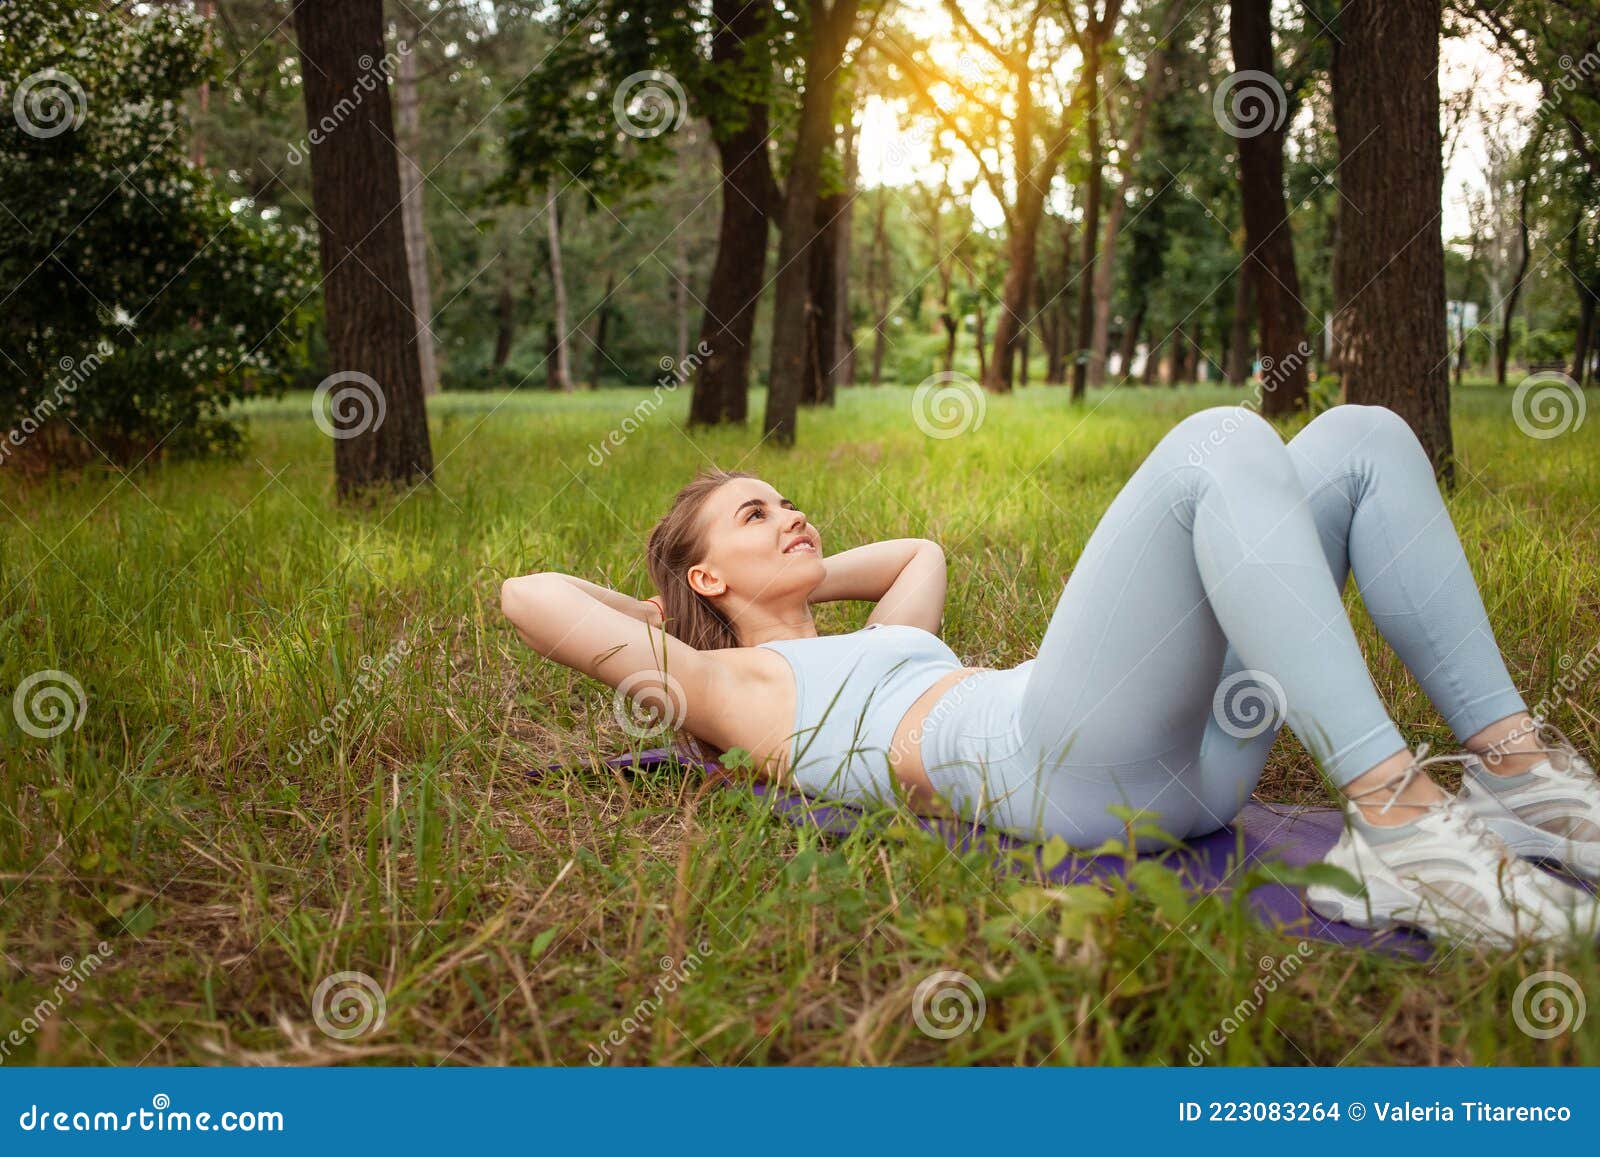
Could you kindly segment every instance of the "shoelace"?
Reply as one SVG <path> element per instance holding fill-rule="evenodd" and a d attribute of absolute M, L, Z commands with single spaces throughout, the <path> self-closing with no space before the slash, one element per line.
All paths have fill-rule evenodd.
<path fill-rule="evenodd" d="M 1424 814 L 1421 818 L 1432 818 L 1435 825 L 1476 848 L 1496 860 L 1507 861 L 1508 871 L 1519 874 L 1525 863 L 1513 855 L 1508 857 L 1502 841 L 1492 833 L 1479 817 L 1462 807 L 1456 797 L 1446 793 L 1444 799 L 1428 803 L 1406 803 L 1399 806 L 1421 809 Z M 1466 753 L 1427 755 L 1431 743 L 1424 741 L 1417 748 L 1409 765 L 1401 772 L 1372 787 L 1351 794 L 1348 798 L 1353 801 L 1393 786 L 1392 795 L 1378 812 L 1384 815 L 1395 805 L 1406 788 L 1423 769 L 1432 764 L 1451 761 L 1464 762 L 1474 758 Z"/>
<path fill-rule="evenodd" d="M 1564 771 L 1589 771 L 1591 781 L 1594 775 L 1593 769 L 1562 730 L 1547 721 L 1542 721 L 1535 725 L 1535 737 L 1552 740 L 1555 746 L 1538 746 L 1537 750 L 1553 756 L 1558 755 L 1562 758 L 1560 764 L 1551 763 Z"/>

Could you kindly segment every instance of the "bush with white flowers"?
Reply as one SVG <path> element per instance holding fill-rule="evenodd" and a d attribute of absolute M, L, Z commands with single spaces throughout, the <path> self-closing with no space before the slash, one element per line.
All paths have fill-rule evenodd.
<path fill-rule="evenodd" d="M 236 398 L 280 391 L 303 359 L 306 327 L 316 306 L 313 238 L 262 219 L 247 201 L 229 198 L 187 155 L 189 133 L 181 102 L 211 71 L 201 21 L 183 9 L 152 5 L 139 13 L 49 0 L 12 7 L 0 31 L 0 461 L 22 449 L 51 462 L 107 455 L 136 461 L 152 449 L 212 450 L 230 439 L 231 430 L 218 416 Z"/>

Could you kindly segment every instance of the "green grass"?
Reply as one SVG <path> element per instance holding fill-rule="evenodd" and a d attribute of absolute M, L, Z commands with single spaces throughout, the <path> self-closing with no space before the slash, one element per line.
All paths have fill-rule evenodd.
<path fill-rule="evenodd" d="M 1043 888 L 915 832 L 864 827 L 841 839 L 785 823 L 744 792 L 709 790 L 688 771 L 638 779 L 595 769 L 587 757 L 628 747 L 607 688 L 539 658 L 520 644 L 497 611 L 503 576 L 554 568 L 644 595 L 643 537 L 674 491 L 707 461 L 755 471 L 801 501 L 835 550 L 889 536 L 924 535 L 945 544 L 951 569 L 946 639 L 969 665 L 1009 666 L 1033 654 L 1069 570 L 1104 508 L 1161 434 L 1186 412 L 1245 396 L 1216 388 L 1130 390 L 1097 397 L 1079 414 L 1052 388 L 989 401 L 978 431 L 930 440 L 911 422 L 909 389 L 848 390 L 834 412 L 805 413 L 799 449 L 758 448 L 760 393 L 751 430 L 686 438 L 680 393 L 594 468 L 587 452 L 650 394 L 446 396 L 432 406 L 438 487 L 352 509 L 333 502 L 330 445 L 311 424 L 306 396 L 252 406 L 245 458 L 29 481 L 0 471 L 0 661 L 6 695 L 33 671 L 65 670 L 86 692 L 78 728 L 39 740 L 0 711 L 0 1059 L 5 1063 L 591 1063 L 639 1064 L 1187 1063 L 1214 1028 L 1229 1035 L 1209 1058 L 1232 1063 L 1600 1063 L 1597 1022 L 1545 1041 L 1518 1030 L 1511 997 L 1523 976 L 1557 967 L 1600 1001 L 1596 954 L 1521 959 L 1461 949 L 1418 964 L 1317 943 L 1256 1011 L 1223 1025 L 1299 940 L 1252 923 L 1237 900 L 1186 901 L 1148 869 L 1139 892 Z M 1547 442 L 1524 437 L 1509 419 L 1510 393 L 1475 388 L 1457 398 L 1462 483 L 1449 502 L 1514 677 L 1533 703 L 1600 638 L 1595 589 L 1600 485 L 1597 422 Z M 1409 739 L 1451 749 L 1454 738 L 1364 616 L 1352 583 L 1347 598 L 1375 679 Z M 315 1027 L 310 1005 L 320 980 L 342 970 L 370 974 L 385 993 L 383 1026 L 342 1041 Z M 983 1024 L 946 1040 L 919 1030 L 911 1010 L 920 981 L 956 969 L 982 986 Z M 1294 804 L 1323 798 L 1306 752 L 1285 732 L 1259 795 Z M 1562 702 L 1553 717 L 1591 754 L 1599 748 L 1591 687 Z M 858 626 L 865 603 L 818 607 L 820 631 Z M 62 993 L 62 980 L 102 943 L 108 950 L 89 979 Z M 533 782 L 523 770 L 558 758 L 582 768 Z M 312 743 L 312 728 L 343 702 L 334 736 Z"/>

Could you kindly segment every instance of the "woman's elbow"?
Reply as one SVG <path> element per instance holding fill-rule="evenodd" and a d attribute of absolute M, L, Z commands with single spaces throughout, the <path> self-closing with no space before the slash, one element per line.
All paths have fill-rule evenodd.
<path fill-rule="evenodd" d="M 548 576 L 542 573 L 508 578 L 502 582 L 500 592 L 500 606 L 503 614 L 514 621 L 518 618 L 519 610 L 525 612 L 530 606 L 535 591 Z"/>

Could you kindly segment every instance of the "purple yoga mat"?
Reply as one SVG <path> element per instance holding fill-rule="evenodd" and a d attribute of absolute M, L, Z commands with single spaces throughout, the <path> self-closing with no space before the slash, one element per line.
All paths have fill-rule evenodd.
<path fill-rule="evenodd" d="M 1337 808 L 1282 809 L 1250 801 L 1229 826 L 1176 848 L 1140 857 L 1166 856 L 1192 893 L 1227 892 L 1240 868 L 1271 858 L 1296 868 L 1321 859 L 1339 838 L 1342 822 Z M 1341 922 L 1328 922 L 1306 907 L 1302 890 L 1279 884 L 1268 884 L 1252 890 L 1249 900 L 1253 913 L 1266 925 L 1306 939 L 1359 946 L 1420 959 L 1432 954 L 1427 936 L 1408 930 L 1390 930 L 1376 933 Z M 817 802 L 800 794 L 757 784 L 751 787 L 731 786 L 727 790 L 751 790 L 760 798 L 771 800 L 775 811 L 791 822 L 843 835 L 854 827 L 863 814 L 850 806 Z M 1126 863 L 1121 856 L 1071 853 L 1045 876 L 1059 884 L 1084 883 L 1122 875 Z M 603 761 L 607 767 L 647 771 L 676 760 L 684 766 L 695 766 L 693 759 L 665 747 L 612 756 Z M 915 816 L 921 827 L 942 837 L 954 849 L 965 851 L 987 831 L 980 825 Z M 1032 847 L 1042 869 L 1042 846 L 998 832 L 993 833 L 1000 849 L 997 865 L 1009 870 L 1008 851 Z"/>

